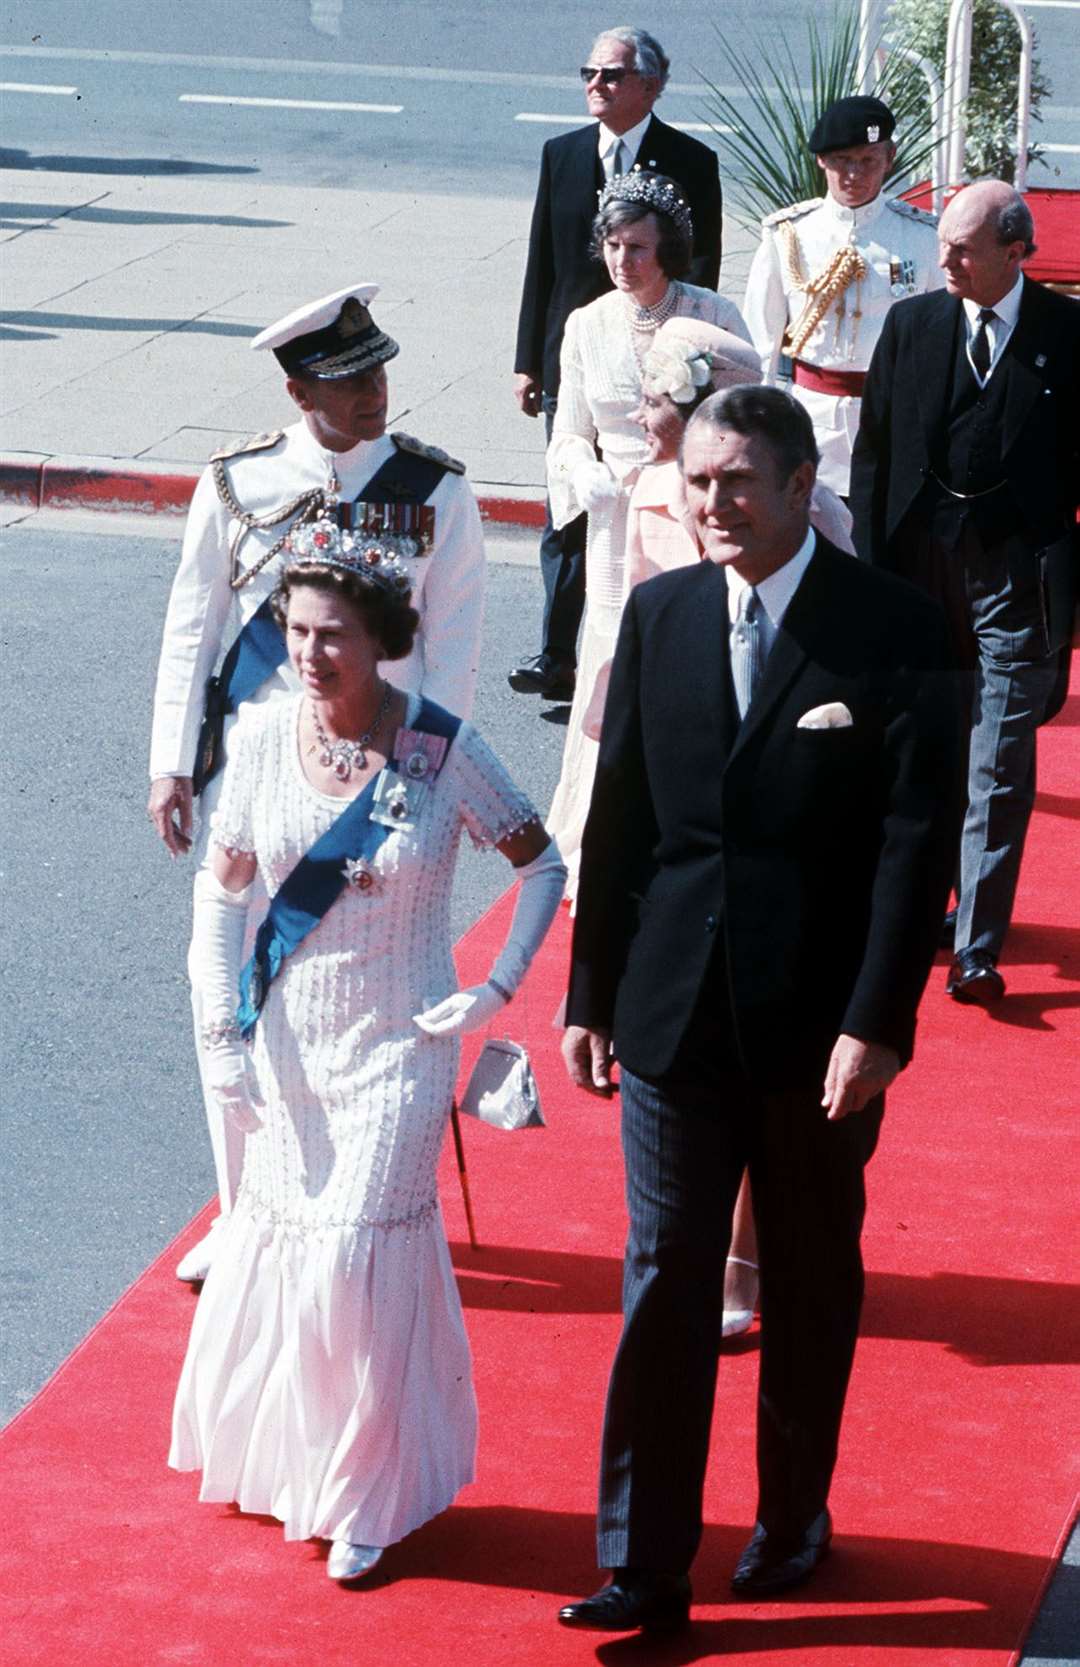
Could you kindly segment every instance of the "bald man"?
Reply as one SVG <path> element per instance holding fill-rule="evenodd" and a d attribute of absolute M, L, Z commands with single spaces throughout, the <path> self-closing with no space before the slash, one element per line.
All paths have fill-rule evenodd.
<path fill-rule="evenodd" d="M 1006 988 L 997 964 L 1012 912 L 1026 831 L 1035 793 L 1036 731 L 1060 705 L 1062 657 L 1072 636 L 1077 587 L 1077 509 L 1080 485 L 1080 306 L 1026 278 L 1022 264 L 1035 250 L 1033 219 L 1022 197 L 1000 181 L 968 186 L 950 202 L 939 223 L 939 254 L 946 290 L 898 303 L 889 313 L 868 373 L 853 460 L 851 501 L 857 550 L 864 558 L 913 580 L 943 602 L 970 716 L 965 805 L 959 855 L 953 960 L 946 988 L 954 1000 L 985 1005 L 998 1001 Z"/>

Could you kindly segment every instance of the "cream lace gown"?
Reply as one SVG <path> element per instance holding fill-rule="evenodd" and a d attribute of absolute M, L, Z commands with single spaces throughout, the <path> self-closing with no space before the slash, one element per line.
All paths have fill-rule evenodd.
<path fill-rule="evenodd" d="M 488 848 L 536 816 L 477 732 L 464 723 L 411 829 L 392 831 L 373 861 L 375 884 L 364 892 L 348 886 L 272 983 L 254 1036 L 254 1062 L 266 1107 L 263 1128 L 248 1137 L 241 1190 L 199 1301 L 176 1397 L 169 1464 L 203 1471 L 200 1498 L 277 1516 L 290 1539 L 315 1536 L 380 1546 L 391 1544 L 448 1506 L 473 1473 L 476 1419 L 468 1345 L 436 1194 L 435 1172 L 455 1083 L 459 1044 L 421 1034 L 411 1016 L 455 989 L 448 903 L 461 831 Z M 345 807 L 308 784 L 298 763 L 299 696 L 245 710 L 235 728 L 212 841 L 255 854 L 269 896 Z M 410 696 L 409 724 L 420 704 Z"/>
<path fill-rule="evenodd" d="M 640 402 L 642 387 L 641 362 L 654 338 L 631 327 L 632 302 L 615 290 L 569 315 L 563 341 L 559 398 L 547 460 L 548 485 L 553 525 L 559 528 L 582 512 L 572 484 L 573 473 L 582 462 L 595 461 L 597 446 L 620 487 L 614 503 L 588 517 L 586 556 L 586 604 L 579 652 L 575 699 L 570 714 L 560 779 L 546 822 L 568 867 L 567 896 L 576 898 L 582 834 L 592 791 L 598 744 L 585 733 L 584 723 L 598 675 L 613 653 L 624 599 L 624 563 L 629 497 L 648 452 L 642 429 L 629 418 Z M 672 315 L 706 320 L 750 341 L 748 330 L 736 305 L 711 290 L 676 282 L 678 294 Z"/>

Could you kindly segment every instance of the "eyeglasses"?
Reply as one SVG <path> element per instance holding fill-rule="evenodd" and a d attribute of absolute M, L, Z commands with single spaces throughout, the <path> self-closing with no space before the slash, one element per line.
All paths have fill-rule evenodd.
<path fill-rule="evenodd" d="M 615 85 L 622 81 L 628 74 L 637 73 L 624 66 L 604 66 L 582 65 L 579 72 L 582 81 L 587 84 L 598 77 L 604 85 Z"/>

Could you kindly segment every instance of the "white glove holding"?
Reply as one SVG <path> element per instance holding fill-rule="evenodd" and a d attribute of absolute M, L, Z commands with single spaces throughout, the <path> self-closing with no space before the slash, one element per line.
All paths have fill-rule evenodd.
<path fill-rule="evenodd" d="M 252 1133 L 262 1127 L 262 1114 L 266 1108 L 258 1089 L 252 1061 L 247 1048 L 243 1043 L 222 1042 L 207 1049 L 204 1058 L 204 1079 L 206 1087 L 221 1107 L 224 1113 L 241 1132 Z"/>
<path fill-rule="evenodd" d="M 488 982 L 455 992 L 424 1012 L 413 1016 L 417 1026 L 427 1034 L 438 1037 L 465 1035 L 487 1026 L 499 1009 L 506 1005 L 507 997 Z"/>
<path fill-rule="evenodd" d="M 593 513 L 613 504 L 618 495 L 619 487 L 609 468 L 599 461 L 580 463 L 572 475 L 572 484 L 575 495 L 584 512 Z"/>
<path fill-rule="evenodd" d="M 238 999 L 238 985 L 251 887 L 235 894 L 222 886 L 209 867 L 201 868 L 195 878 L 193 928 L 188 960 L 190 980 L 200 999 L 203 1034 L 203 1072 L 205 1088 L 239 1129 L 249 1133 L 263 1126 L 258 1112 L 266 1109 L 258 1091 L 250 1052 L 235 1031 L 234 1017 Z"/>

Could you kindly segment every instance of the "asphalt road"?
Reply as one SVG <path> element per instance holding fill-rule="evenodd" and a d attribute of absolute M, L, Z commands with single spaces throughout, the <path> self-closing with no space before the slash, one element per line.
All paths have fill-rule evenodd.
<path fill-rule="evenodd" d="M 304 0 L 236 3 L 109 0 L 37 0 L 0 14 L 0 75 L 4 112 L 1 164 L 21 169 L 124 173 L 189 173 L 338 186 L 351 180 L 388 188 L 529 196 L 533 192 L 540 144 L 581 117 L 584 103 L 575 73 L 596 31 L 613 18 L 608 5 L 542 2 L 526 7 L 413 0 Z M 656 25 L 672 60 L 672 79 L 660 109 L 666 120 L 698 126 L 710 118 L 702 75 L 735 93 L 719 47 L 717 30 L 745 50 L 756 40 L 784 45 L 801 73 L 805 66 L 805 0 L 764 0 L 703 10 L 697 0 L 668 0 Z M 1028 10 L 1038 32 L 1041 61 L 1055 88 L 1039 138 L 1072 149 L 1053 153 L 1031 182 L 1080 185 L 1080 105 L 1072 103 L 1080 73 L 1080 0 L 1038 0 Z"/>
<path fill-rule="evenodd" d="M 3 534 L 4 616 L 0 642 L 0 706 L 5 714 L 7 765 L 2 813 L 3 893 L 0 951 L 6 971 L 1 1002 L 4 1162 L 0 1188 L 0 1425 L 24 1403 L 115 1299 L 210 1197 L 214 1182 L 192 1051 L 185 960 L 190 912 L 191 865 L 169 862 L 146 817 L 148 720 L 161 621 L 178 551 L 172 540 L 45 532 L 19 527 Z M 564 729 L 541 718 L 541 704 L 506 689 L 506 668 L 534 648 L 541 585 L 533 568 L 491 565 L 485 656 L 476 720 L 539 807 L 546 811 L 557 777 Z M 452 917 L 456 937 L 508 884 L 510 871 L 498 855 L 478 855 L 464 842 Z"/>

